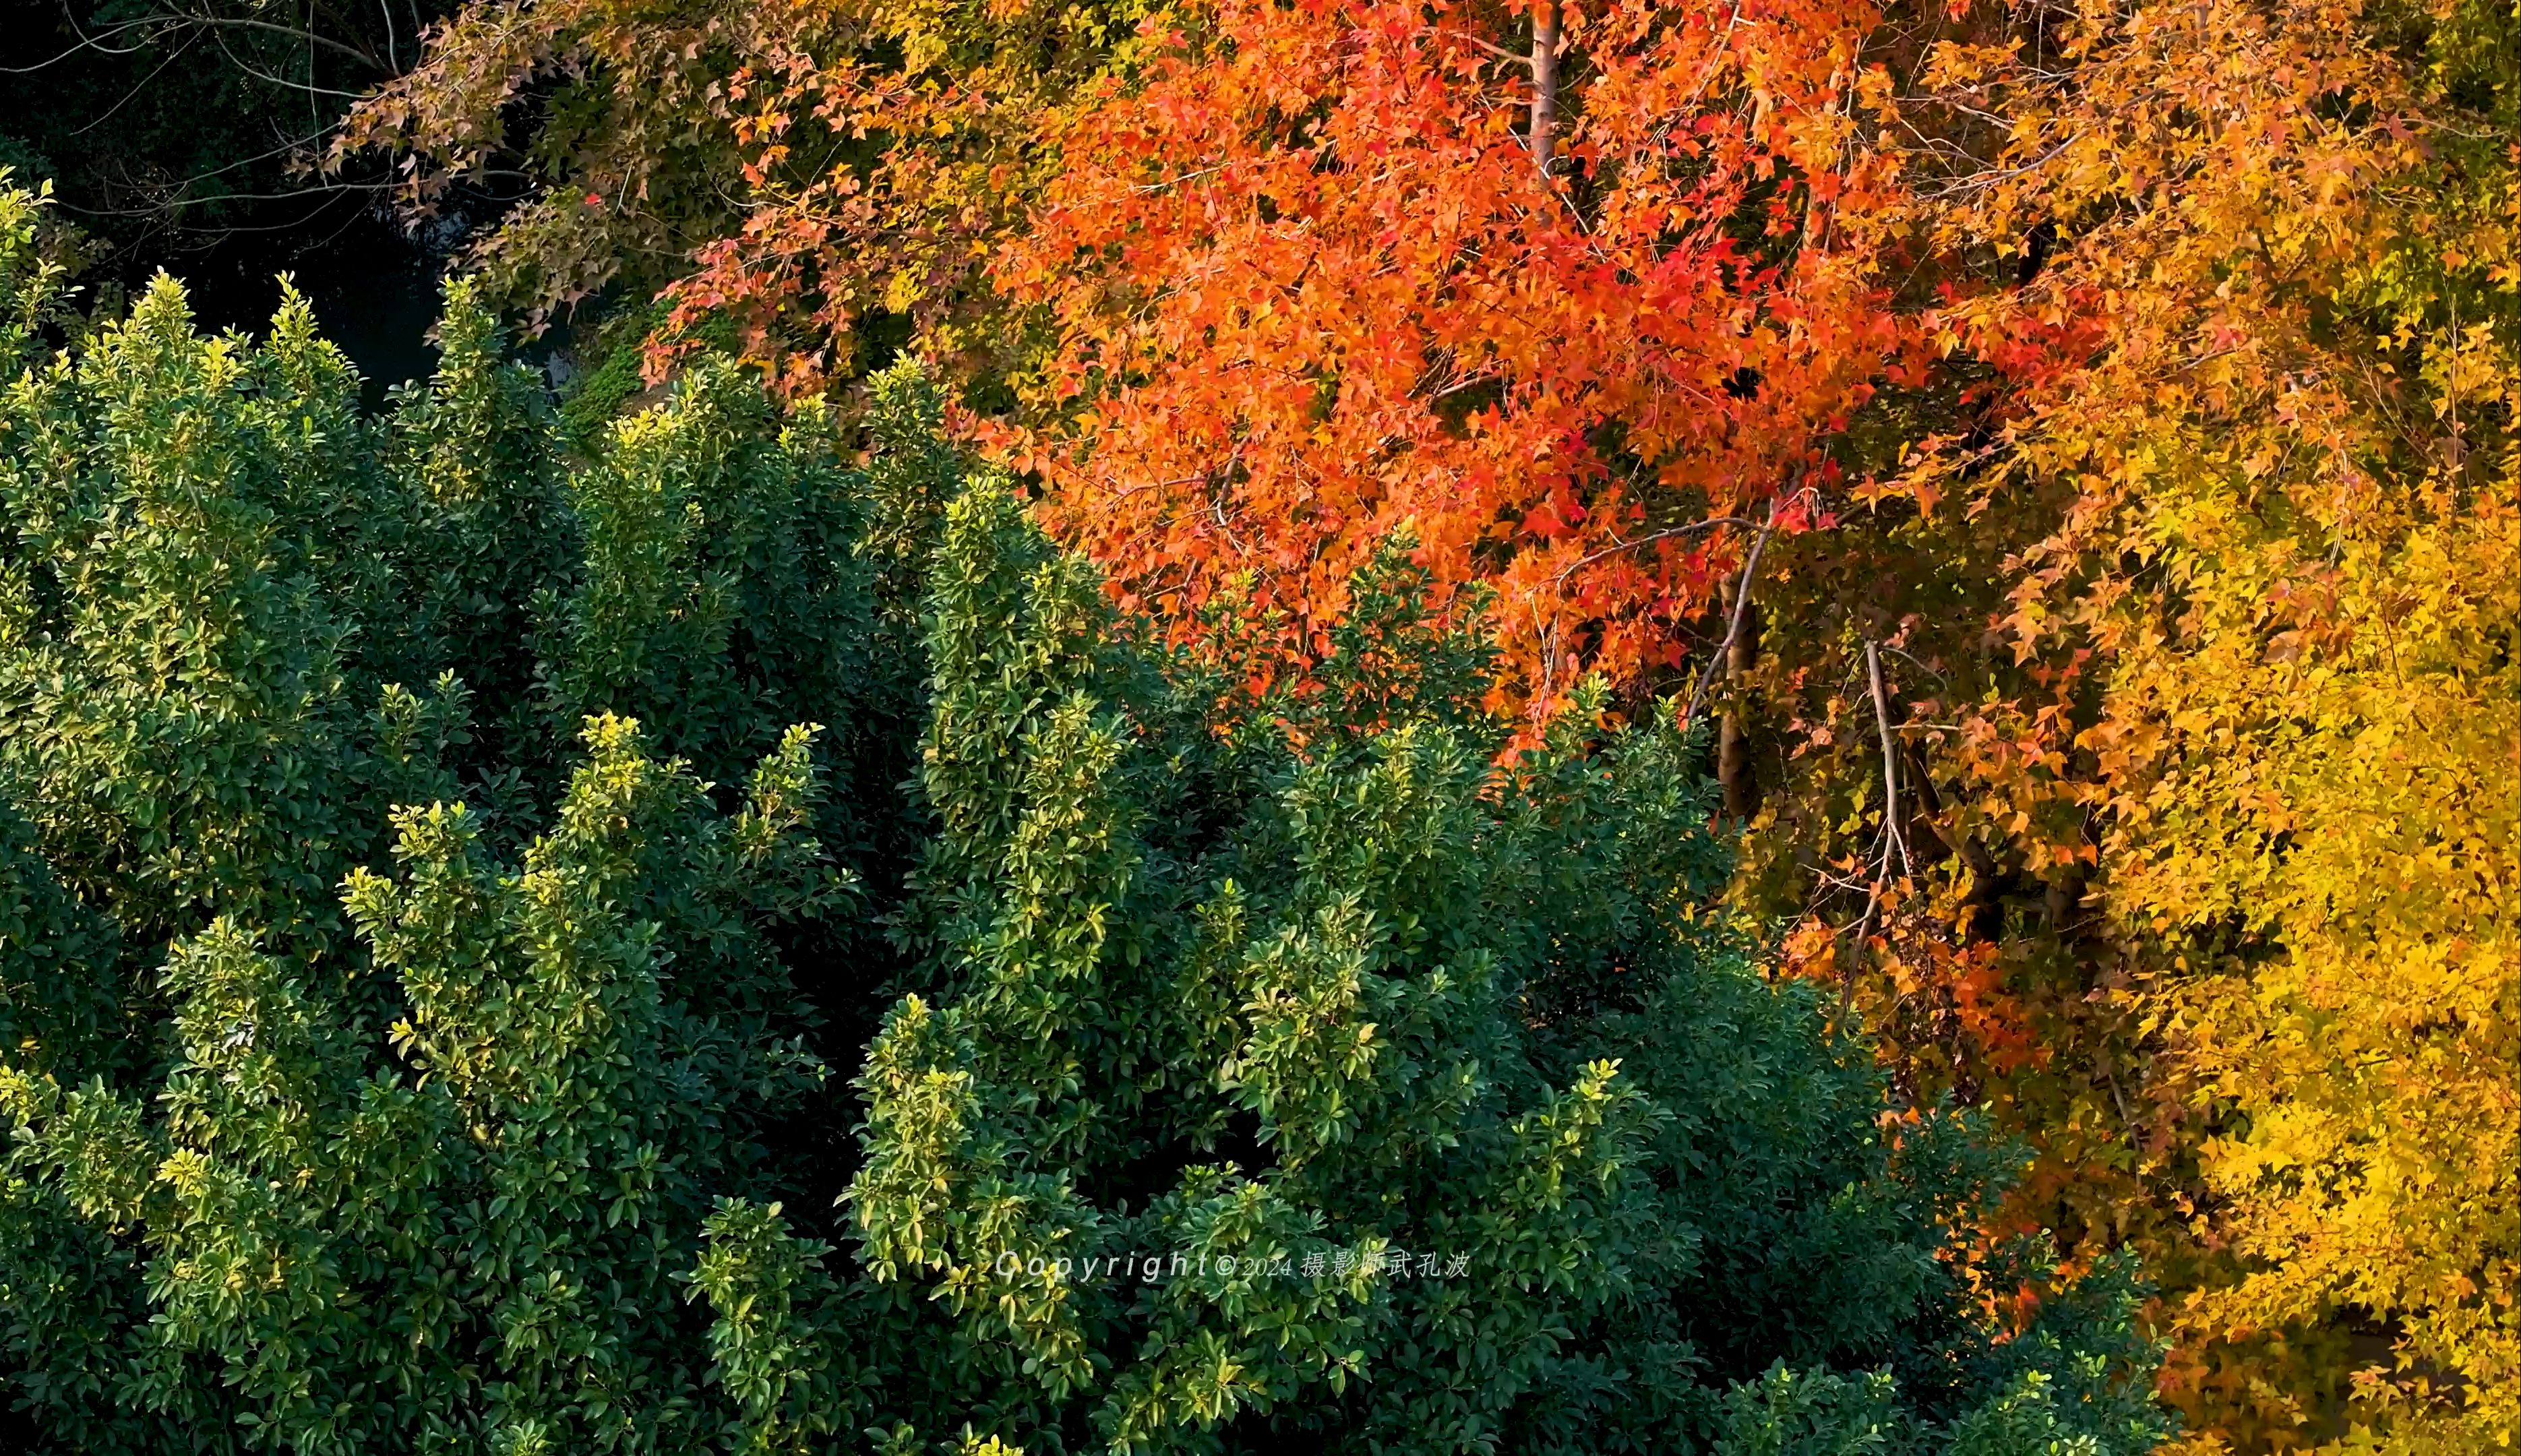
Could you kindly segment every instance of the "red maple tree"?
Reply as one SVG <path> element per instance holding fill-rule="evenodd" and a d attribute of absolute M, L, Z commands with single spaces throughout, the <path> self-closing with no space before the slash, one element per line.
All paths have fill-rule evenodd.
<path fill-rule="evenodd" d="M 1859 141 L 1882 83 L 1858 59 L 1877 13 L 1865 4 L 1625 3 L 1579 10 L 1230 0 L 1189 34 L 1155 35 L 1139 76 L 1108 79 L 1051 121 L 1064 168 L 993 266 L 1001 294 L 1049 322 L 1056 348 L 1028 380 L 1036 412 L 1000 444 L 1042 478 L 1053 527 L 1101 562 L 1121 595 L 1193 633 L 1229 602 L 1239 622 L 1271 622 L 1283 663 L 1302 668 L 1343 610 L 1345 582 L 1380 542 L 1405 529 L 1449 606 L 1475 581 L 1505 658 L 1498 704 L 1545 715 L 1587 670 L 1629 681 L 1684 661 L 1690 623 L 1712 638 L 1734 618 L 1708 610 L 1766 533 L 1814 524 L 1836 471 L 1825 442 L 1884 379 L 1922 372 L 1926 359 L 1873 280 L 1896 172 Z"/>

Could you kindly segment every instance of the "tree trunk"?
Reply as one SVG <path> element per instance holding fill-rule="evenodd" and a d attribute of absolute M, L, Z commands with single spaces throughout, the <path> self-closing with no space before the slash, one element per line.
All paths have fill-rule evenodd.
<path fill-rule="evenodd" d="M 1727 650 L 1726 675 L 1734 687 L 1719 724 L 1718 774 L 1727 818 L 1745 824 L 1758 813 L 1762 794 L 1751 757 L 1742 705 L 1742 690 L 1757 661 L 1760 615 L 1755 604 L 1744 610 L 1741 630 L 1735 634 Z"/>
<path fill-rule="evenodd" d="M 1532 55 L 1533 90 L 1530 126 L 1531 150 L 1540 173 L 1547 178 L 1552 167 L 1557 98 L 1557 51 L 1560 34 L 1560 14 L 1556 0 L 1539 0 L 1535 13 Z"/>

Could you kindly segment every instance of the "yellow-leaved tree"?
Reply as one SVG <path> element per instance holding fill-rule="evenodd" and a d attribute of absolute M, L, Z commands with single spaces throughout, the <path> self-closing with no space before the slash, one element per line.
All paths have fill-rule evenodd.
<path fill-rule="evenodd" d="M 2094 865 L 2084 907 L 2154 970 L 2122 997 L 2163 1053 L 2159 1075 L 2188 1110 L 2162 1186 L 2184 1247 L 2165 1312 L 2188 1345 L 2186 1397 L 2206 1442 L 2439 1451 L 2509 1451 L 2521 1410 L 2521 1038 L 2516 1038 L 2516 795 L 2521 795 L 2516 324 L 2514 12 L 2507 0 L 2205 0 L 2191 5 L 2086 8 L 2011 46 L 1944 46 L 1931 89 L 2008 120 L 1993 160 L 1925 190 L 1942 242 L 2020 257 L 2019 283 L 1953 302 L 1946 345 L 1993 362 L 2004 403 L 1979 430 L 1919 451 L 1908 484 L 1976 514 L 2035 486 L 2067 484 L 2073 504 L 2008 566 L 2015 588 L 1995 635 L 2056 691 L 1980 705 L 1954 737 L 1985 822 L 2069 824 L 2060 853 Z"/>
<path fill-rule="evenodd" d="M 2470 495 L 2438 478 L 2388 491 L 2352 524 L 2272 525 L 2247 489 L 2185 476 L 2145 513 L 2164 588 L 2182 608 L 2125 646 L 2109 722 L 2090 733 L 2112 770 L 2111 908 L 2180 942 L 2188 971 L 2156 999 L 2220 1126 L 2201 1148 L 2201 1170 L 2239 1266 L 2236 1282 L 2191 1293 L 2180 1318 L 2209 1337 L 2338 1322 L 2351 1332 L 2349 1419 L 2385 1429 L 2395 1449 L 2508 1450 L 2521 1373 L 2515 1327 L 2516 1170 L 2515 863 L 2516 614 L 2521 605 L 2509 453 L 2498 478 Z"/>

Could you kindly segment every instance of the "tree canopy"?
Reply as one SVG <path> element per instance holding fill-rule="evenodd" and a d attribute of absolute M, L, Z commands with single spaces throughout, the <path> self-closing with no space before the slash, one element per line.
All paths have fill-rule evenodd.
<path fill-rule="evenodd" d="M 1827 1027 L 1815 987 L 1762 975 L 1752 939 L 1708 909 L 1729 854 L 1671 728 L 1611 722 L 1589 689 L 1525 752 L 1484 708 L 1488 650 L 1428 609 L 1429 577 L 1400 545 L 1362 564 L 1317 686 L 1288 695 L 1175 651 L 1028 520 L 1008 481 L 944 443 L 937 390 L 910 365 L 877 379 L 859 430 L 812 399 L 782 406 L 720 361 L 573 453 L 475 291 L 451 290 L 437 376 L 363 416 L 353 374 L 293 299 L 261 340 L 197 334 L 172 280 L 65 352 L 25 330 L 0 411 L 0 1355 L 23 1445 L 78 1451 L 1213 1450 L 2146 1451 L 2167 1433 L 2126 1262 L 2064 1278 L 2037 1240 L 1986 1245 L 1978 1230 L 2020 1159 L 1963 1113 L 1894 1103 L 1863 1045 Z M 1 256 L 21 318 L 45 312 L 22 202 Z"/>

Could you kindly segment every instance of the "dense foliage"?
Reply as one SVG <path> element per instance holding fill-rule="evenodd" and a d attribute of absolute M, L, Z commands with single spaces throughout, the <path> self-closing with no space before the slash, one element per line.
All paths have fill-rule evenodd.
<path fill-rule="evenodd" d="M 491 321 L 459 293 L 438 379 L 381 424 L 357 416 L 357 382 L 293 300 L 261 345 L 194 334 L 178 288 L 165 281 L 74 359 L 33 359 L 0 404 L 0 483 L 11 524 L 0 655 L 0 772 L 9 787 L 6 940 L 0 940 L 0 1104 L 10 1127 L 0 1275 L 12 1393 L 37 1437 L 67 1449 L 386 1449 L 503 1436 L 516 1449 L 652 1438 L 699 1416 L 704 1358 L 679 1358 L 692 1245 L 716 1194 L 774 1186 L 766 1129 L 821 1084 L 798 972 L 848 947 L 812 918 L 848 891 L 814 841 L 821 782 L 849 752 L 802 719 L 805 697 L 841 724 L 859 715 L 874 643 L 828 446 L 808 420 L 779 435 L 755 390 L 721 375 L 620 433 L 603 466 L 562 478 L 530 378 L 500 364 Z M 750 788 L 713 798 L 696 764 Z"/>
<path fill-rule="evenodd" d="M 615 0 L 503 1 L 466 8 L 433 31 L 423 61 L 365 99 L 330 145 L 328 166 L 349 170 L 381 152 L 401 161 L 397 199 L 413 215 L 429 215 L 470 193 L 524 190 L 520 202 L 468 245 L 464 262 L 497 295 L 537 321 L 616 300 L 633 304 L 687 274 L 695 251 L 712 260 L 676 318 L 697 327 L 739 311 L 748 352 L 798 385 L 863 372 L 917 328 L 929 346 L 988 353 L 968 331 L 987 243 L 1016 222 L 1051 164 L 1031 130 L 1041 109 L 1126 51 L 1146 5 L 771 3 L 720 0 L 666 7 Z M 751 205 L 774 195 L 795 205 L 764 210 Z"/>
<path fill-rule="evenodd" d="M 2500 1449 L 2521 1400 L 2521 994 L 2516 510 L 2521 508 L 2516 128 L 2510 7 L 2235 4 L 2080 15 L 2039 51 L 1950 47 L 1932 79 L 2010 123 L 1984 166 L 1937 168 L 1951 196 L 1922 215 L 1954 252 L 2024 240 L 2007 278 L 1963 280 L 1937 317 L 1969 391 L 1942 418 L 1930 394 L 1897 402 L 1900 460 L 1842 540 L 1786 543 L 1769 681 L 1791 713 L 1827 725 L 1751 856 L 1775 870 L 1763 894 L 1811 894 L 1841 927 L 1874 909 L 1873 1016 L 1925 1080 L 1981 1081 L 2054 1156 L 2024 1215 L 2136 1244 L 2180 1295 L 2164 1321 L 2183 1336 L 2182 1399 L 2240 1442 L 2271 1445 L 2371 1433 L 2406 1449 Z M 1812 937 L 1818 970 L 1844 976 L 1865 959 Z M 1852 820 L 1826 872 L 1789 870 Z M 1868 690 L 1863 638 L 1878 640 L 1879 696 Z"/>
<path fill-rule="evenodd" d="M 2172 1291 L 2155 1318 L 2182 1342 L 2169 1385 L 2209 1437 L 2259 1449 L 2344 1439 L 2498 1450 L 2521 1398 L 2521 947 L 2516 947 L 2514 559 L 2521 203 L 2513 8 L 2491 0 L 2225 0 L 2205 4 L 1217 4 L 1149 14 L 1022 9 L 746 8 L 788 38 L 775 64 L 728 65 L 744 213 L 669 291 L 682 324 L 715 316 L 789 388 L 841 375 L 900 334 L 964 386 L 968 432 L 1038 486 L 1042 521 L 1248 690 L 1301 701 L 1332 660 L 1355 569 L 1406 528 L 1437 606 L 1497 646 L 1491 702 L 1528 710 L 1527 743 L 1595 669 L 1637 715 L 1667 691 L 1715 715 L 1727 812 L 1748 831 L 1733 905 L 1796 927 L 1790 957 L 1874 1036 L 1905 1098 L 1982 1103 L 2042 1155 L 1998 1223 L 2052 1228 L 2077 1258 L 2132 1246 Z M 830 18 L 849 41 L 822 46 L 792 14 Z"/>
<path fill-rule="evenodd" d="M 1933 1253 L 1982 1176 L 1942 1115 L 1887 1122 L 1870 1068 L 1825 1040 L 1808 988 L 1768 986 L 1694 908 L 1723 868 L 1668 734 L 1593 734 L 1580 717 L 1506 772 L 1468 707 L 1429 718 L 1376 698 L 1368 658 L 1389 636 L 1344 641 L 1325 700 L 1300 710 L 1313 752 L 1292 760 L 1275 726 L 1245 737 L 1169 692 L 1138 653 L 1086 651 L 1107 612 L 1085 568 L 1049 550 L 1004 493 L 982 491 L 949 510 L 933 596 L 934 697 L 921 784 L 938 818 L 913 925 L 928 990 L 894 1012 L 866 1064 L 870 1157 L 849 1193 L 872 1272 L 899 1297 L 892 1317 L 971 1351 L 1008 1402 L 1124 1450 L 1249 1411 L 1248 1431 L 1363 1449 L 1657 1450 L 1697 1435 L 1725 1450 L 1818 1437 L 2007 1450 L 2028 1433 L 2143 1447 L 2159 1433 L 2108 1387 L 2135 1370 L 2134 1345 L 2049 1378 L 2030 1374 L 2082 1342 L 2091 1290 L 2043 1304 L 2023 1336 L 2001 1345 L 1953 1314 L 1956 1270 Z M 1389 557 L 1363 592 L 1395 605 L 1420 577 Z"/>
<path fill-rule="evenodd" d="M 1596 690 L 1503 768 L 1480 645 L 1430 620 L 1424 574 L 1398 549 L 1368 562 L 1315 691 L 1255 695 L 1113 612 L 1091 568 L 1039 535 L 1009 489 L 940 442 L 935 394 L 907 368 L 877 381 L 862 463 L 818 402 L 778 410 L 728 366 L 708 362 L 574 458 L 474 292 L 452 291 L 437 377 L 362 417 L 355 377 L 292 299 L 262 341 L 200 336 L 165 280 L 66 354 L 21 328 L 0 423 L 0 1355 L 23 1446 L 69 1450 L 1277 1450 L 2144 1451 L 2164 1435 L 2125 1265 L 2060 1281 L 2035 1242 L 1982 1248 L 1973 1233 L 2012 1161 L 1948 1111 L 1892 1107 L 1862 1046 L 1827 1031 L 1809 983 L 1772 984 L 1704 904 L 1728 860 L 1669 730 L 1606 724 Z M 0 213 L 16 317 L 48 315 L 23 195 Z"/>

